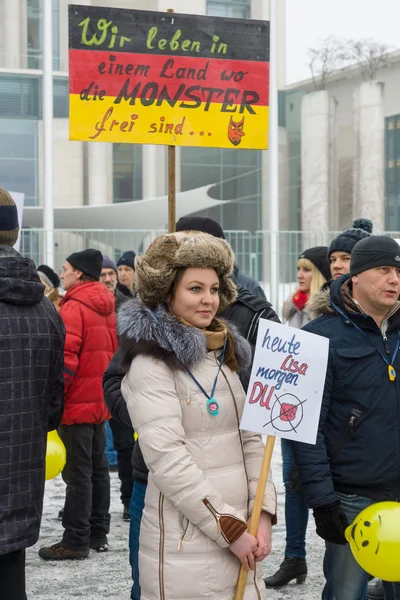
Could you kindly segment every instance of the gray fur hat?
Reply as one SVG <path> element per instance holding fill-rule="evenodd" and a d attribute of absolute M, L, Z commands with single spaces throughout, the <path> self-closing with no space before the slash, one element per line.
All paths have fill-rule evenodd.
<path fill-rule="evenodd" d="M 202 232 L 185 231 L 162 235 L 152 243 L 143 255 L 136 258 L 136 278 L 135 287 L 139 298 L 146 305 L 153 308 L 165 302 L 174 282 L 178 268 L 210 268 L 215 270 L 220 280 L 219 294 L 220 298 L 220 311 L 236 300 L 237 292 L 236 286 L 231 277 L 234 265 L 234 254 L 232 249 L 226 241 Z"/>

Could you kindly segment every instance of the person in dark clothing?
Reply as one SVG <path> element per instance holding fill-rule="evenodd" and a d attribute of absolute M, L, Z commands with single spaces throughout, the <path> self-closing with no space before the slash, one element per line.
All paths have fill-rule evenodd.
<path fill-rule="evenodd" d="M 6 190 L 0 189 L 0 426 L 0 599 L 26 600 L 25 581 L 25 549 L 38 541 L 43 505 L 47 432 L 56 429 L 60 423 L 63 411 L 63 353 L 65 333 L 62 321 L 52 304 L 44 295 L 44 288 L 32 261 L 21 256 L 12 246 L 16 243 L 18 235 L 18 219 L 16 205 Z"/>
<path fill-rule="evenodd" d="M 249 291 L 253 295 L 260 298 L 266 300 L 266 297 L 264 291 L 261 286 L 259 282 L 254 278 L 244 273 L 243 274 L 236 263 L 234 270 L 234 276 L 236 281 L 239 286 L 243 287 Z"/>
<path fill-rule="evenodd" d="M 143 508 L 148 476 L 148 470 L 145 464 L 140 448 L 140 443 L 136 440 L 132 457 L 134 486 L 130 506 L 130 537 L 129 542 L 133 584 L 131 596 L 131 600 L 140 600 L 140 594 L 138 562 L 140 523 Z M 248 340 L 254 354 L 257 337 L 259 319 L 262 318 L 278 322 L 280 321 L 271 304 L 267 301 L 254 296 L 245 288 L 238 286 L 238 296 L 236 301 L 219 315 L 232 323 L 238 328 L 240 334 Z M 131 424 L 125 400 L 121 393 L 121 383 L 127 369 L 122 364 L 122 354 L 118 349 L 104 375 L 103 379 L 104 399 L 113 418 L 126 424 Z M 181 230 L 181 224 L 187 231 L 187 228 L 208 233 L 217 237 L 225 237 L 219 224 L 211 219 L 204 219 L 193 217 L 191 221 L 180 219 L 177 224 L 177 231 Z M 251 372 L 251 367 L 240 374 L 240 378 L 246 392 Z"/>
<path fill-rule="evenodd" d="M 135 267 L 135 252 L 131 250 L 125 252 L 120 258 L 117 263 L 118 279 L 118 283 L 117 288 L 124 294 L 128 296 L 134 296 Z"/>
<path fill-rule="evenodd" d="M 300 480 L 309 507 L 313 509 L 317 534 L 326 541 L 324 572 L 326 583 L 322 596 L 323 600 L 359 600 L 367 595 L 368 574 L 362 570 L 353 557 L 344 535 L 345 529 L 364 508 L 376 502 L 388 500 L 398 500 L 400 493 L 399 466 L 400 462 L 399 435 L 400 353 L 398 353 L 400 338 L 400 248 L 396 241 L 386 236 L 369 236 L 355 244 L 351 257 L 350 275 L 344 275 L 332 283 L 329 298 L 322 299 L 318 318 L 305 326 L 303 330 L 329 338 L 329 357 L 316 445 L 291 442 Z M 385 598 L 400 600 L 400 583 L 384 583 Z"/>
<path fill-rule="evenodd" d="M 106 423 L 106 427 L 109 426 L 111 432 L 110 437 L 113 442 L 113 447 L 117 454 L 118 473 L 121 484 L 121 501 L 123 505 L 123 516 L 124 520 L 129 520 L 129 506 L 132 493 L 133 484 L 131 459 L 134 443 L 134 432 L 130 422 L 127 426 L 116 419 L 112 418 Z M 117 288 L 117 265 L 107 256 L 103 256 L 103 262 L 100 280 L 114 295 L 115 299 L 116 313 L 122 304 L 130 299 Z"/>

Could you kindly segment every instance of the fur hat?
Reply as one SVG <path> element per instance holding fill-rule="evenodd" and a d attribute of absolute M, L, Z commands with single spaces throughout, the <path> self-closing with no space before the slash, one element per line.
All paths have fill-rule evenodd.
<path fill-rule="evenodd" d="M 161 235 L 150 245 L 145 254 L 136 258 L 136 291 L 141 301 L 146 305 L 153 308 L 166 301 L 167 297 L 170 292 L 179 268 L 210 268 L 215 270 L 220 280 L 220 286 L 219 290 L 220 302 L 219 310 L 223 310 L 227 306 L 235 301 L 237 294 L 236 287 L 231 277 L 234 265 L 234 254 L 232 249 L 226 241 L 212 236 L 206 233 L 182 231 L 176 233 Z"/>

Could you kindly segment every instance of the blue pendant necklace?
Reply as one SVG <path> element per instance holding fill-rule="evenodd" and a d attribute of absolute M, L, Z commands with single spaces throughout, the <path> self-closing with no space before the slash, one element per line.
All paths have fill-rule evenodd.
<path fill-rule="evenodd" d="M 185 367 L 186 371 L 191 378 L 205 396 L 207 399 L 206 405 L 208 413 L 213 416 L 218 416 L 219 412 L 219 405 L 217 401 L 214 396 L 219 376 L 224 360 L 228 337 L 226 337 L 219 361 L 219 368 L 212 387 L 211 394 L 207 394 L 207 393 L 203 387 L 187 367 Z"/>

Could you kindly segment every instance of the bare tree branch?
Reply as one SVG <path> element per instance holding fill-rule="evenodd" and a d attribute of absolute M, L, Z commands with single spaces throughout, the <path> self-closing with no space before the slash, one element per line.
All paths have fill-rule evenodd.
<path fill-rule="evenodd" d="M 360 68 L 363 80 L 365 81 L 374 79 L 378 70 L 389 65 L 388 54 L 394 50 L 394 48 L 384 43 L 375 41 L 370 39 L 352 40 L 348 40 L 343 49 L 342 59 L 349 64 L 357 64 Z"/>
<path fill-rule="evenodd" d="M 343 46 L 344 42 L 333 36 L 329 36 L 329 37 L 321 41 L 317 47 L 308 50 L 309 64 L 314 87 L 316 91 L 325 89 L 328 76 L 334 71 L 342 66 L 343 58 Z"/>

